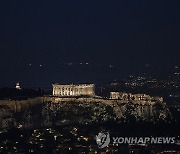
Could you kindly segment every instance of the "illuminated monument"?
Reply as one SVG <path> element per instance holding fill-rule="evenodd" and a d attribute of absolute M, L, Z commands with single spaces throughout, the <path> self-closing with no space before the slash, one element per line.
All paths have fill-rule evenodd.
<path fill-rule="evenodd" d="M 66 85 L 56 84 L 51 85 L 53 86 L 53 96 L 61 96 L 59 97 L 64 96 L 62 97 L 67 96 L 94 96 L 95 94 L 95 85 L 93 84 L 68 84 Z"/>
<path fill-rule="evenodd" d="M 110 92 L 110 99 L 116 99 L 126 101 L 133 101 L 131 100 L 136 101 L 156 101 L 163 102 L 163 98 L 158 96 L 154 97 L 153 97 L 149 95 L 141 93 L 143 94 L 135 94 L 123 92 Z"/>

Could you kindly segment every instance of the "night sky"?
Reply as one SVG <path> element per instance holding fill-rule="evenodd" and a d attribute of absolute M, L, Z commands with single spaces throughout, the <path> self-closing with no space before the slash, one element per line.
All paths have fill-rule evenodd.
<path fill-rule="evenodd" d="M 80 0 L 82 1 L 68 0 L 51 1 L 43 0 L 0 0 L 0 67 L 1 71 L 0 76 L 0 86 L 13 86 L 18 81 L 25 86 L 48 86 L 55 82 L 65 83 L 82 82 L 97 82 L 101 80 L 111 80 L 115 78 L 119 78 L 133 70 L 133 66 L 139 64 L 166 65 L 179 65 L 180 37 L 180 4 L 179 0 L 158 0 L 154 1 L 150 0 L 139 0 L 96 1 Z"/>

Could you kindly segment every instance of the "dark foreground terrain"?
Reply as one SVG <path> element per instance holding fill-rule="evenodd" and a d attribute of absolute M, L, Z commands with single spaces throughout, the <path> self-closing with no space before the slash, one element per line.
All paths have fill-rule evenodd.
<path fill-rule="evenodd" d="M 99 153 L 103 152 L 108 153 L 137 153 L 141 154 L 156 153 L 166 153 L 167 151 L 177 153 L 180 149 L 179 143 L 180 127 L 178 118 L 170 117 L 171 116 L 163 117 L 160 116 L 144 118 L 138 116 L 133 112 L 124 112 L 123 116 L 120 119 L 112 107 L 104 105 L 100 103 L 91 103 L 93 104 L 85 103 L 62 103 L 59 105 L 55 105 L 50 102 L 45 104 L 40 104 L 20 113 L 14 113 L 7 108 L 1 108 L 1 110 L 6 111 L 4 115 L 4 119 L 8 119 L 7 122 L 6 127 L 1 128 L 0 139 L 0 152 L 3 153 L 75 153 Z M 176 144 L 154 144 L 156 145 L 149 144 L 139 145 L 123 144 L 116 146 L 111 143 L 108 147 L 101 149 L 98 148 L 95 138 L 99 132 L 109 132 L 111 136 L 124 137 L 144 137 L 149 136 L 160 137 L 158 136 L 167 137 L 176 137 Z M 133 109 L 132 104 L 126 108 L 130 111 Z M 180 112 L 176 112 L 175 117 Z M 158 114 L 161 111 L 160 108 Z"/>

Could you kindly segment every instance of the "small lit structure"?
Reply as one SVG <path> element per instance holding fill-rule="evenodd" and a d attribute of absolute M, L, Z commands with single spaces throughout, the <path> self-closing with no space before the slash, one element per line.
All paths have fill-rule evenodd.
<path fill-rule="evenodd" d="M 128 99 L 133 96 L 132 95 L 131 93 L 121 92 L 110 92 L 110 98 L 113 99 L 127 100 L 130 100 Z"/>
<path fill-rule="evenodd" d="M 21 83 L 17 82 L 15 88 L 19 90 L 21 89 L 20 84 Z"/>

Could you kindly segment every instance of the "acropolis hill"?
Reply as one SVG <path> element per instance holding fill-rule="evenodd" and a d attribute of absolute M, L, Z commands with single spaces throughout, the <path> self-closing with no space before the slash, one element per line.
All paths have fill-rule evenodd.
<path fill-rule="evenodd" d="M 13 110 L 16 112 L 23 110 L 27 108 L 36 104 L 47 102 L 59 103 L 60 102 L 99 102 L 112 106 L 116 104 L 121 104 L 130 102 L 134 104 L 145 105 L 154 105 L 156 102 L 163 103 L 163 98 L 161 97 L 152 97 L 146 94 L 135 94 L 123 92 L 110 92 L 110 97 L 108 98 L 104 98 L 100 96 L 95 95 L 95 85 L 93 84 L 80 84 L 76 85 L 72 84 L 66 85 L 57 84 L 53 84 L 53 90 L 52 95 L 48 96 L 37 97 L 33 98 L 29 98 L 25 100 L 0 100 L 0 105 L 7 105 Z"/>
<path fill-rule="evenodd" d="M 123 92 L 110 92 L 110 96 L 109 98 L 105 98 L 98 96 L 95 95 L 95 85 L 93 84 L 81 84 L 75 85 L 73 84 L 69 85 L 53 84 L 53 91 L 51 96 L 46 96 L 31 98 L 24 100 L 0 100 L 0 105 L 6 105 L 10 107 L 14 112 L 19 112 L 27 109 L 32 106 L 49 102 L 51 102 L 51 106 L 55 111 L 58 105 L 62 106 L 61 105 L 61 103 L 79 103 L 83 104 L 91 103 L 89 104 L 97 103 L 101 103 L 105 105 L 105 106 L 109 106 L 113 108 L 113 110 L 118 116 L 119 117 L 123 117 L 123 115 L 128 109 L 129 111 L 129 106 L 133 107 L 133 112 L 138 116 L 148 117 L 157 116 L 162 116 L 166 117 L 169 113 L 169 111 L 164 102 L 162 97 L 152 97 L 148 95 L 144 94 L 135 94 Z M 159 112 L 157 109 L 157 105 L 161 108 Z"/>

